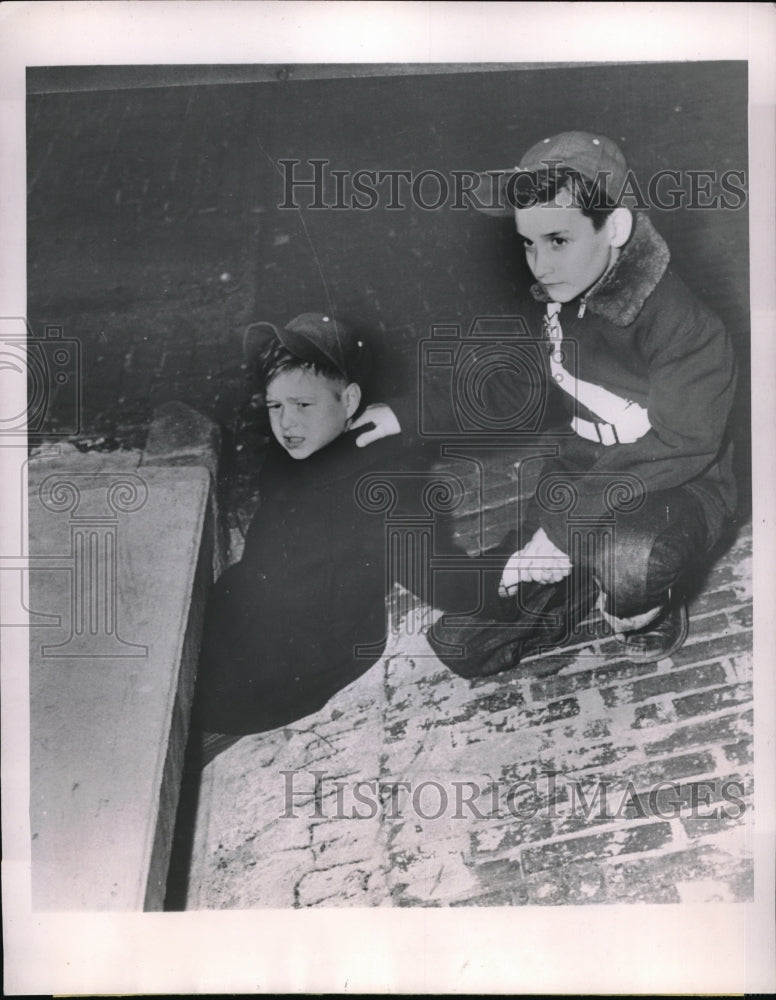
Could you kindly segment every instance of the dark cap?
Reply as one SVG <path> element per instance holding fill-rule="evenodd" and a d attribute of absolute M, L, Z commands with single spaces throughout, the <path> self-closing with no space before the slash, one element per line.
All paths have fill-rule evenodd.
<path fill-rule="evenodd" d="M 614 204 L 625 186 L 628 169 L 624 155 L 614 141 L 604 136 L 580 131 L 569 131 L 546 138 L 533 145 L 523 156 L 518 166 L 506 171 L 497 171 L 480 175 L 481 190 L 486 190 L 486 183 L 493 187 L 493 174 L 502 174 L 498 185 L 499 203 L 480 209 L 486 215 L 511 216 L 515 207 L 508 194 L 511 187 L 510 180 L 522 173 L 535 173 L 564 167 L 575 171 L 589 181 L 599 181 L 602 190 Z"/>
<path fill-rule="evenodd" d="M 627 164 L 619 147 L 608 137 L 578 131 L 570 131 L 546 138 L 532 146 L 522 158 L 515 172 L 534 172 L 554 166 L 571 168 L 590 181 L 600 179 L 605 190 L 610 196 L 619 194 L 625 182 L 627 174 Z"/>
<path fill-rule="evenodd" d="M 306 313 L 298 316 L 281 329 L 268 322 L 253 323 L 248 331 L 252 336 L 251 346 L 254 341 L 253 336 L 263 329 L 272 332 L 286 349 L 295 357 L 304 362 L 312 363 L 336 369 L 349 381 L 361 382 L 367 374 L 368 353 L 365 341 L 352 327 L 325 314 Z M 246 361 L 252 352 L 246 335 Z"/>

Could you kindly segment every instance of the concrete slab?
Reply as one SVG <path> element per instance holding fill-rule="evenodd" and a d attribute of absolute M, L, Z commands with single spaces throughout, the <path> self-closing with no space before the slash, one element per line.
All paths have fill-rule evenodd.
<path fill-rule="evenodd" d="M 34 908 L 46 910 L 137 910 L 162 908 L 206 590 L 211 576 L 212 540 L 208 515 L 209 475 L 204 468 L 105 468 L 72 457 L 56 470 L 49 461 L 31 465 L 29 485 L 30 560 L 30 607 L 50 617 L 30 630 L 32 891 Z"/>
<path fill-rule="evenodd" d="M 213 523 L 213 573 L 216 578 L 229 563 L 229 541 L 219 503 L 217 490 L 219 463 L 221 448 L 221 431 L 217 424 L 204 414 L 182 402 L 175 400 L 164 403 L 155 408 L 141 460 L 142 467 L 164 466 L 169 467 L 203 467 L 209 471 L 211 482 L 211 507 Z"/>
<path fill-rule="evenodd" d="M 143 465 L 199 465 L 208 469 L 214 482 L 217 477 L 220 446 L 220 432 L 218 426 L 208 417 L 180 401 L 171 401 L 158 406 L 155 410 L 143 454 Z"/>
<path fill-rule="evenodd" d="M 28 467 L 30 475 L 39 478 L 44 467 L 50 467 L 55 470 L 71 463 L 80 470 L 88 469 L 97 472 L 136 468 L 142 463 L 143 452 L 138 449 L 119 449 L 112 451 L 80 451 L 75 445 L 68 442 L 48 442 L 36 448 L 31 452 Z"/>

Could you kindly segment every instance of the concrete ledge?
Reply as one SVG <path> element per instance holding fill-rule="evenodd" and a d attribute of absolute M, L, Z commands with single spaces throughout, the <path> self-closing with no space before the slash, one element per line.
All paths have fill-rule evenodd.
<path fill-rule="evenodd" d="M 204 604 L 212 572 L 212 520 L 207 511 L 211 477 L 205 468 L 99 468 L 74 455 L 57 468 L 47 461 L 30 465 L 29 490 L 31 631 L 30 640 L 32 893 L 34 908 L 46 910 L 133 910 L 162 908 L 196 668 Z"/>
<path fill-rule="evenodd" d="M 221 433 L 219 427 L 205 415 L 180 401 L 172 401 L 161 405 L 155 409 L 141 461 L 142 467 L 180 467 L 199 466 L 207 469 L 210 476 L 212 491 L 211 495 L 213 547 L 213 573 L 216 578 L 229 562 L 229 551 L 228 537 L 219 506 L 216 493 L 221 445 Z"/>
<path fill-rule="evenodd" d="M 200 465 L 207 468 L 213 480 L 217 477 L 219 452 L 221 443 L 219 429 L 210 419 L 182 402 L 172 401 L 156 407 L 144 450 L 142 464 L 157 466 Z"/>

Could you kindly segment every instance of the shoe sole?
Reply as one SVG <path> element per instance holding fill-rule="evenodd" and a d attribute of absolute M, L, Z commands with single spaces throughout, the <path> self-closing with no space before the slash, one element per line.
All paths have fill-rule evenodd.
<path fill-rule="evenodd" d="M 682 647 L 688 636 L 689 632 L 689 619 L 686 607 L 684 605 L 681 609 L 681 625 L 680 632 L 673 644 L 666 650 L 662 650 L 652 653 L 644 653 L 640 654 L 627 645 L 627 643 L 618 640 L 623 650 L 632 661 L 642 663 L 658 662 L 671 656 Z"/>

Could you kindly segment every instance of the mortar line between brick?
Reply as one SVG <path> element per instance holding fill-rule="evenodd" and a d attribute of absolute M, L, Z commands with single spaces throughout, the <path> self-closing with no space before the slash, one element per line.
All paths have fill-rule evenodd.
<path fill-rule="evenodd" d="M 606 855 L 596 860 L 596 864 L 602 867 L 611 868 L 625 863 L 632 864 L 639 860 L 650 860 L 660 857 L 667 857 L 685 854 L 703 846 L 700 839 L 693 841 L 688 839 L 677 845 L 670 840 L 659 847 L 635 854 L 617 855 Z"/>
<path fill-rule="evenodd" d="M 600 832 L 608 832 L 658 822 L 675 822 L 692 815 L 693 806 L 678 805 L 677 815 L 664 816 L 656 814 L 652 814 L 642 817 L 617 817 L 607 823 L 601 822 L 564 834 L 557 834 L 543 840 L 532 841 L 530 846 L 588 835 L 594 835 Z M 673 779 L 664 784 L 679 787 L 696 783 L 722 782 L 735 777 L 745 778 L 750 776 L 745 772 L 735 771 L 731 772 L 729 768 L 720 768 L 721 773 L 712 772 Z M 564 812 L 561 805 L 554 817 L 561 821 L 574 817 L 575 811 Z M 634 786 L 636 796 L 641 796 L 651 789 Z M 620 808 L 632 797 L 628 794 L 627 801 L 624 796 L 619 803 Z M 715 800 L 708 805 L 716 805 L 719 800 Z M 622 789 L 611 789 L 615 792 Z"/>
<path fill-rule="evenodd" d="M 562 647 L 552 652 L 554 656 L 568 655 L 571 666 L 572 658 L 579 655 L 580 651 L 589 648 L 593 650 L 590 659 L 601 659 L 604 663 L 598 663 L 594 666 L 605 666 L 610 663 L 627 660 L 626 654 L 617 652 L 607 653 L 601 649 L 601 644 L 610 640 L 610 635 L 592 637 L 582 643 Z M 735 653 L 718 652 L 689 664 L 675 665 L 668 657 L 656 662 L 655 667 L 656 672 L 663 673 L 700 665 L 717 660 L 727 659 L 732 655 L 740 655 Z M 731 630 L 722 636 L 698 636 L 684 644 L 683 650 L 691 651 L 694 646 L 699 646 L 716 638 L 725 638 L 729 636 L 753 635 L 753 629 L 746 628 L 738 630 Z M 546 654 L 540 653 L 523 659 L 522 663 L 540 662 Z M 571 671 L 565 677 L 592 668 L 583 662 L 575 665 L 580 669 Z M 560 667 L 559 672 L 566 667 Z"/>
<path fill-rule="evenodd" d="M 528 844 L 521 844 L 521 852 L 551 845 L 613 833 L 628 832 L 646 826 L 672 822 L 666 818 L 649 816 L 644 818 L 619 819 L 580 829 L 569 833 L 557 834 L 547 838 L 533 840 Z"/>
<path fill-rule="evenodd" d="M 683 690 L 667 691 L 644 696 L 637 701 L 627 702 L 616 705 L 611 708 L 607 706 L 607 710 L 630 708 L 634 709 L 642 705 L 667 703 L 665 707 L 670 707 L 672 701 L 698 694 L 702 694 L 731 687 L 747 685 L 747 681 L 737 681 L 731 682 L 726 679 L 724 683 L 717 683 L 701 686 L 693 686 Z M 675 720 L 667 725 L 685 725 L 695 719 L 705 719 L 710 717 L 710 713 L 690 717 L 682 720 Z M 750 698 L 739 703 L 738 707 L 752 705 L 754 699 Z M 626 681 L 621 684 L 607 686 L 607 689 L 618 688 L 631 682 Z M 724 711 L 723 708 L 716 711 Z"/>
<path fill-rule="evenodd" d="M 735 707 L 732 711 L 729 707 L 723 708 L 713 712 L 677 723 L 676 721 L 657 724 L 649 729 L 648 738 L 644 739 L 639 749 L 643 750 L 646 745 L 650 743 L 658 742 L 666 735 L 689 728 L 700 723 L 704 723 L 724 718 L 737 719 L 751 727 L 751 723 L 743 718 L 746 712 L 752 710 L 754 704 L 752 700 Z M 699 743 L 686 748 L 695 751 L 717 745 L 716 743 Z M 727 741 L 729 737 L 725 737 L 721 742 Z"/>
<path fill-rule="evenodd" d="M 690 838 L 683 826 L 681 815 L 675 818 L 662 820 L 662 822 L 669 823 L 671 836 L 666 842 L 650 849 L 614 854 L 606 854 L 596 857 L 595 862 L 596 867 L 612 867 L 623 864 L 682 854 L 715 845 L 717 841 L 716 834 L 701 838 Z M 522 845 L 519 854 L 520 867 L 523 871 L 522 852 L 560 843 L 561 837 L 552 840 L 538 841 Z M 487 860 L 508 860 L 515 863 L 516 857 L 504 852 Z M 586 859 L 569 859 L 564 865 L 572 866 Z M 751 853 L 745 848 L 740 851 L 741 858 L 747 858 Z M 729 835 L 737 829 L 742 829 L 740 825 L 727 831 Z M 596 828 L 596 832 L 605 833 L 605 828 Z M 745 815 L 750 816 L 749 806 Z"/>
<path fill-rule="evenodd" d="M 721 746 L 711 749 L 712 755 L 716 765 L 715 769 L 688 775 L 681 775 L 671 779 L 659 779 L 653 782 L 652 785 L 665 782 L 671 784 L 683 784 L 697 782 L 703 782 L 728 776 L 725 772 L 737 773 L 741 772 L 748 773 L 745 768 L 733 768 L 730 761 L 725 758 L 724 762 L 720 761 L 720 757 L 714 753 L 714 749 L 721 750 Z M 581 775 L 583 779 L 589 777 L 599 781 L 607 780 L 620 780 L 625 784 L 632 780 L 619 773 L 593 774 L 588 775 L 581 771 L 575 773 L 574 780 L 578 780 L 577 776 Z M 637 792 L 648 790 L 652 786 L 646 785 L 642 788 L 634 783 Z M 659 767 L 661 762 L 656 760 L 655 767 Z"/>
<path fill-rule="evenodd" d="M 648 734 L 648 738 L 636 744 L 637 750 L 643 752 L 647 744 L 661 741 L 674 733 L 690 727 L 728 717 L 740 719 L 741 723 L 751 728 L 751 723 L 746 722 L 742 716 L 747 712 L 753 710 L 753 699 L 740 704 L 731 712 L 729 707 L 685 720 L 673 720 L 650 727 Z M 560 718 L 529 727 L 538 734 L 546 733 L 566 720 Z M 710 745 L 704 743 L 690 746 L 693 750 L 701 749 Z M 617 742 L 621 741 L 618 730 L 612 732 L 612 738 Z M 625 705 L 608 711 L 622 711 L 633 706 Z M 560 701 L 574 699 L 574 695 L 570 695 Z M 630 734 L 630 739 L 634 739 L 634 734 Z M 579 715 L 569 717 L 578 719 Z M 657 697 L 668 697 L 666 694 Z"/>
<path fill-rule="evenodd" d="M 753 631 L 752 627 L 739 630 L 730 630 L 719 635 L 707 636 L 697 636 L 687 642 L 681 647 L 682 651 L 691 651 L 694 647 L 718 640 L 748 635 L 750 638 L 749 646 L 752 646 Z M 692 661 L 693 665 L 706 662 L 710 659 L 721 658 L 727 657 L 733 655 L 740 655 L 741 651 L 718 653 L 697 661 Z"/>
<path fill-rule="evenodd" d="M 753 598 L 742 598 L 737 596 L 737 599 L 729 604 L 713 610 L 700 612 L 690 612 L 690 622 L 701 622 L 706 619 L 733 612 L 745 610 L 751 606 L 753 602 Z M 752 630 L 747 627 L 743 630 Z"/>
<path fill-rule="evenodd" d="M 646 681 L 654 677 L 683 673 L 695 669 L 696 663 L 680 669 L 675 668 L 667 671 L 633 677 L 601 682 L 570 693 L 578 696 L 580 692 L 608 690 L 617 690 Z M 650 695 L 646 695 L 637 701 L 624 703 L 610 707 L 619 708 L 630 706 L 636 706 L 648 702 L 653 699 L 666 698 L 675 698 L 695 693 L 699 693 L 718 688 L 730 686 L 728 682 L 723 683 L 717 682 L 700 686 L 694 685 L 684 689 L 661 691 Z M 725 667 L 720 660 L 720 666 Z"/>

